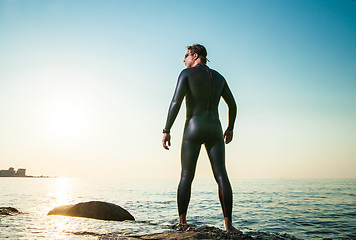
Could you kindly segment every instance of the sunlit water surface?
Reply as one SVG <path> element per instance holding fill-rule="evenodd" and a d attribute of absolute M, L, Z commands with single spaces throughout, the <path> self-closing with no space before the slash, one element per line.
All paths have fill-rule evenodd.
<path fill-rule="evenodd" d="M 0 206 L 12 206 L 25 213 L 14 216 L 0 217 L 0 239 L 6 238 L 11 239 L 98 239 L 97 234 L 132 235 L 154 233 L 169 231 L 169 226 L 177 223 L 176 190 L 178 180 L 113 180 L 107 179 L 17 178 L 0 178 Z M 234 198 L 233 220 L 236 227 L 243 231 L 261 231 L 287 233 L 299 238 L 310 239 L 318 239 L 327 238 L 340 239 L 350 237 L 356 238 L 356 179 L 284 179 L 270 180 L 233 180 Z M 223 228 L 223 217 L 217 194 L 217 186 L 213 180 L 198 180 L 194 180 L 191 201 L 188 212 L 188 221 L 193 224 L 200 225 L 209 225 Z M 94 200 L 103 201 L 114 203 L 123 207 L 135 217 L 137 221 L 130 221 L 120 222 L 60 216 L 47 216 L 47 212 L 56 206 Z M 75 235 L 79 233 L 89 232 L 85 235 Z"/>

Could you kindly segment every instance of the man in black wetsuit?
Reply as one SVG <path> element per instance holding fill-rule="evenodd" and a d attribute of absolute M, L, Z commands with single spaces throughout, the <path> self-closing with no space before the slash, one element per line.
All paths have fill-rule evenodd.
<path fill-rule="evenodd" d="M 234 124 L 237 110 L 236 104 L 232 94 L 223 76 L 206 66 L 207 57 L 207 52 L 204 46 L 197 44 L 187 47 L 187 52 L 185 56 L 184 61 L 186 68 L 180 73 L 174 95 L 170 105 L 167 119 L 163 134 L 162 144 L 165 149 L 169 150 L 171 136 L 170 135 L 170 130 L 177 115 L 184 97 L 186 102 L 186 119 L 181 149 L 181 179 L 178 188 L 177 196 L 179 216 L 179 225 L 186 225 L 186 215 L 191 193 L 191 186 L 194 176 L 198 157 L 202 144 L 204 144 L 209 157 L 215 179 L 218 185 L 219 191 L 219 197 L 223 212 L 226 231 L 231 232 L 237 231 L 232 225 L 232 191 L 225 166 L 225 151 L 224 138 L 227 145 L 232 140 Z M 227 129 L 223 134 L 218 112 L 218 105 L 221 97 L 225 100 L 229 109 L 229 121 Z"/>

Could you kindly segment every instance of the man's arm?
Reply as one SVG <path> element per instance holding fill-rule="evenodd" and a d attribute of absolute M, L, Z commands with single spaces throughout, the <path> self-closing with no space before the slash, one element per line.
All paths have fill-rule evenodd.
<path fill-rule="evenodd" d="M 226 81 L 225 81 L 222 93 L 222 96 L 224 100 L 228 106 L 228 120 L 229 118 L 228 126 L 224 134 L 225 139 L 225 143 L 227 144 L 232 141 L 233 135 L 234 124 L 235 122 L 237 112 L 237 108 L 236 103 L 232 94 L 232 93 L 227 84 Z"/>
<path fill-rule="evenodd" d="M 169 108 L 166 124 L 164 130 L 164 135 L 162 141 L 163 147 L 168 150 L 169 150 L 170 142 L 170 130 L 176 118 L 185 95 L 187 90 L 187 81 L 186 70 L 183 70 L 180 75 L 179 75 L 177 84 L 174 95 Z M 168 142 L 168 147 L 166 144 Z"/>

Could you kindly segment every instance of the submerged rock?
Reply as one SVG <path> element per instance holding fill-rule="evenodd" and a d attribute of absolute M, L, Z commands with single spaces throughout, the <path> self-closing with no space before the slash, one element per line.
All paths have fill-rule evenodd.
<path fill-rule="evenodd" d="M 10 207 L 0 207 L 0 215 L 10 216 L 15 215 L 20 213 L 21 212 L 16 209 L 17 208 Z"/>
<path fill-rule="evenodd" d="M 131 220 L 135 220 L 134 218 L 128 211 L 117 205 L 110 203 L 98 201 L 91 201 L 89 202 L 84 202 L 73 205 L 65 205 L 57 207 L 49 211 L 47 215 L 62 215 L 67 216 L 82 217 L 98 219 L 103 220 L 113 220 L 118 221 Z"/>

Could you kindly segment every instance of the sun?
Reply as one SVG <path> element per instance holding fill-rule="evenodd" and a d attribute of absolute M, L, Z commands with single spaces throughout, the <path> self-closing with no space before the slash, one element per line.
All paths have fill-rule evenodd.
<path fill-rule="evenodd" d="M 73 103 L 61 103 L 52 106 L 48 109 L 47 116 L 47 127 L 50 132 L 58 136 L 62 136 L 71 137 L 81 134 L 84 130 L 86 126 L 86 119 L 84 109 L 80 105 Z"/>

